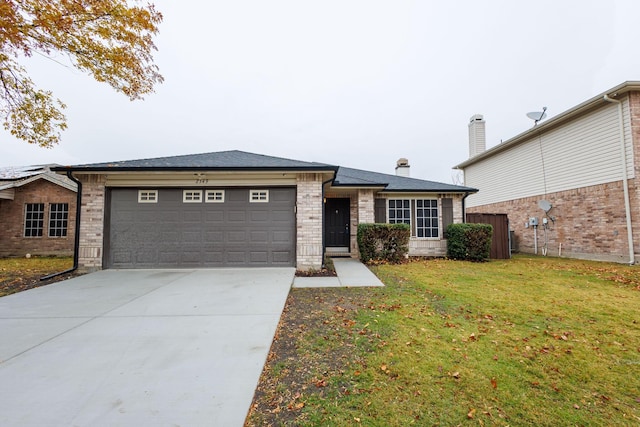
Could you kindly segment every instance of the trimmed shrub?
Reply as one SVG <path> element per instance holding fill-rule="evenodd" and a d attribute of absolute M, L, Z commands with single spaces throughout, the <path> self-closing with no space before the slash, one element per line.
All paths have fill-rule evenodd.
<path fill-rule="evenodd" d="M 357 239 L 361 260 L 366 263 L 373 261 L 385 261 L 391 263 L 399 263 L 407 257 L 409 248 L 410 228 L 408 224 L 378 224 L 364 223 L 358 225 L 357 234 Z"/>
<path fill-rule="evenodd" d="M 463 223 L 465 224 L 451 224 L 446 228 L 447 246 L 447 254 L 449 258 L 460 260 L 467 260 L 477 262 L 481 262 L 489 260 L 493 229 L 493 227 L 489 224 Z"/>

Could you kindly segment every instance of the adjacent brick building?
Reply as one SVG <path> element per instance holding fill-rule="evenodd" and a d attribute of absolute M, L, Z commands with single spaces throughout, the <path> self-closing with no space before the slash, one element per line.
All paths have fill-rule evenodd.
<path fill-rule="evenodd" d="M 65 177 L 51 172 L 46 165 L 20 168 L 0 168 L 0 257 L 6 257 L 32 255 L 49 255 L 68 256 L 73 254 L 74 248 L 77 184 Z"/>
<path fill-rule="evenodd" d="M 464 171 L 465 185 L 478 188 L 479 192 L 468 197 L 466 201 L 467 212 L 494 213 L 507 213 L 515 240 L 513 246 L 523 252 L 621 262 L 636 262 L 640 248 L 640 82 L 626 82 L 546 121 L 542 121 L 527 131 L 485 151 L 484 120 L 481 115 L 472 116 L 469 126 L 469 141 L 470 159 L 455 167 Z"/>

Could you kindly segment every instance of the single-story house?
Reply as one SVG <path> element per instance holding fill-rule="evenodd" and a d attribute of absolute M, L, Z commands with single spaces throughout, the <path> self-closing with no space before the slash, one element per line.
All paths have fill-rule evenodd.
<path fill-rule="evenodd" d="M 34 255 L 70 255 L 74 253 L 75 217 L 77 184 L 68 178 L 50 171 L 51 164 L 43 166 L 9 167 L 0 168 L 0 257 Z"/>
<path fill-rule="evenodd" d="M 408 160 L 400 159 L 394 175 L 235 151 L 209 153 L 54 168 L 78 183 L 80 212 L 77 262 L 79 269 L 131 268 L 294 266 L 299 270 L 320 269 L 326 254 L 357 257 L 356 230 L 359 223 L 386 222 L 411 224 L 410 255 L 439 256 L 447 254 L 443 231 L 449 223 L 464 221 L 464 198 L 478 190 L 467 187 L 410 178 Z"/>
<path fill-rule="evenodd" d="M 614 87 L 546 121 L 541 121 L 528 130 L 489 149 L 485 147 L 484 116 L 474 114 L 469 124 L 469 159 L 454 167 L 464 172 L 464 184 L 481 190 L 467 199 L 467 213 L 508 214 L 518 250 L 524 252 L 630 263 L 635 263 L 640 249 L 640 82 L 629 81 Z"/>

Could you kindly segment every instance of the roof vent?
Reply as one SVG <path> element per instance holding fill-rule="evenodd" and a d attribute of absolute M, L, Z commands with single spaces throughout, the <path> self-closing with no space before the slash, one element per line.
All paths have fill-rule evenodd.
<path fill-rule="evenodd" d="M 404 158 L 400 158 L 397 162 L 396 168 L 396 175 L 398 176 L 409 177 L 410 175 L 410 167 L 408 159 Z"/>
<path fill-rule="evenodd" d="M 486 150 L 485 122 L 481 114 L 475 114 L 470 118 L 469 129 L 469 156 L 470 158 L 482 153 Z"/>

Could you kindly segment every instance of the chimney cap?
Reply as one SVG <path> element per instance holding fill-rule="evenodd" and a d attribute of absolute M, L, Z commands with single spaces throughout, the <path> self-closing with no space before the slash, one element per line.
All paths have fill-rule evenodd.
<path fill-rule="evenodd" d="M 397 162 L 397 167 L 402 167 L 409 166 L 409 162 L 407 158 L 399 158 Z"/>

